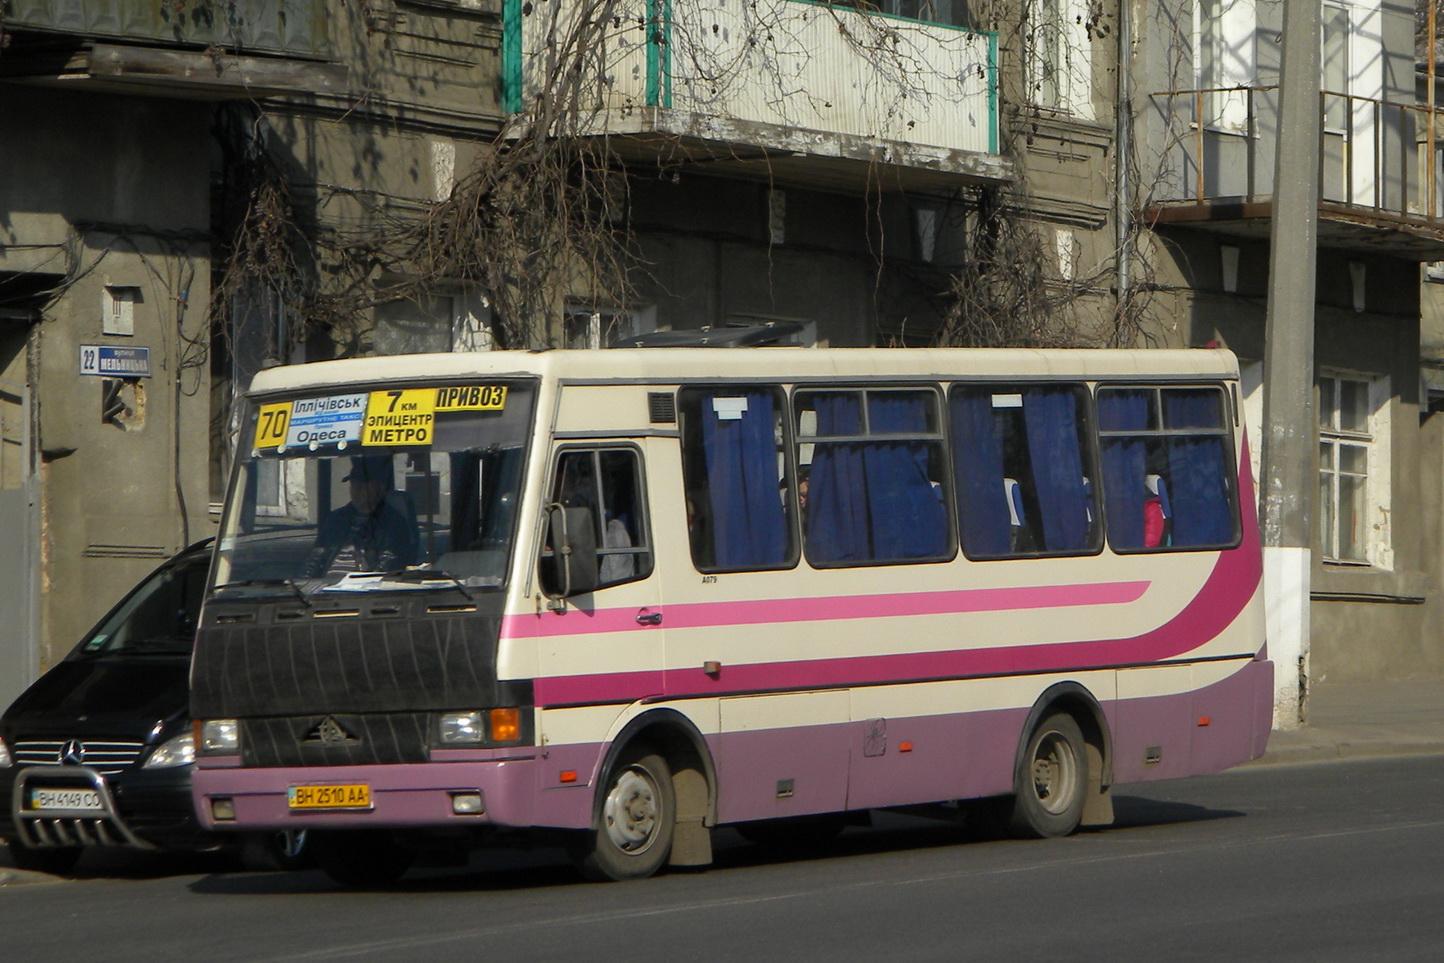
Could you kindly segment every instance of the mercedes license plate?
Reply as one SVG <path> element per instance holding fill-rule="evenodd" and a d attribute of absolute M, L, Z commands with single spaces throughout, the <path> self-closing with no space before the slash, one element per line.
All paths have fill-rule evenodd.
<path fill-rule="evenodd" d="M 63 789 L 31 788 L 29 795 L 29 809 L 33 811 L 42 810 L 68 810 L 96 811 L 103 809 L 100 795 L 97 791 L 88 789 Z"/>
<path fill-rule="evenodd" d="M 370 786 L 365 784 L 292 786 L 288 790 L 288 806 L 292 809 L 362 809 L 371 807 Z"/>

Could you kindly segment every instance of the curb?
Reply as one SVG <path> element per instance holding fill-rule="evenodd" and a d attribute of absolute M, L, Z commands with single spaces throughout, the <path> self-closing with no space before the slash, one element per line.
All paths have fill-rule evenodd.
<path fill-rule="evenodd" d="M 1400 733 L 1393 737 L 1378 735 L 1303 729 L 1284 732 L 1276 731 L 1271 735 L 1269 748 L 1262 757 L 1244 765 L 1253 767 L 1374 758 L 1444 755 L 1444 738 Z"/>

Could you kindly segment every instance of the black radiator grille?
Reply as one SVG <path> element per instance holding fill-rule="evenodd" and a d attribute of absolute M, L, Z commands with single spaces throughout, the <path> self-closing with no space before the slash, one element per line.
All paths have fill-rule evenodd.
<path fill-rule="evenodd" d="M 314 715 L 282 718 L 241 719 L 242 764 L 253 767 L 335 766 L 426 762 L 428 758 L 430 713 L 400 713 Z"/>

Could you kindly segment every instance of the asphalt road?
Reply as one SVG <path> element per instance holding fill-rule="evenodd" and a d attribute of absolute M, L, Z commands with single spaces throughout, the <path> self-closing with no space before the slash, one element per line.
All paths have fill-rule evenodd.
<path fill-rule="evenodd" d="M 821 855 L 783 857 L 719 832 L 717 863 L 709 872 L 678 872 L 635 884 L 580 884 L 558 852 L 479 855 L 466 870 L 418 870 L 381 893 L 337 890 L 322 873 L 240 873 L 221 857 L 88 858 L 75 880 L 0 888 L 0 958 L 14 960 L 106 959 L 222 963 L 234 960 L 482 960 L 509 963 L 536 960 L 1045 961 L 1436 961 L 1444 957 L 1444 756 L 1248 769 L 1212 777 L 1120 788 L 1116 827 L 1052 841 L 992 841 L 952 826 L 897 816 L 880 817 L 872 829 L 850 829 Z"/>

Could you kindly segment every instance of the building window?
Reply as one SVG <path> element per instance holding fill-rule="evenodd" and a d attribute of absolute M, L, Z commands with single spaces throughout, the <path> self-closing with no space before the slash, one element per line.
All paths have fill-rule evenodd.
<path fill-rule="evenodd" d="M 563 318 L 563 347 L 575 349 L 596 349 L 608 346 L 620 340 L 656 330 L 654 308 L 614 308 L 576 303 L 566 305 Z"/>
<path fill-rule="evenodd" d="M 1030 0 L 1028 11 L 1032 30 L 1025 32 L 1025 52 L 1030 102 L 1036 106 L 1087 119 L 1092 119 L 1090 17 L 1087 0 Z"/>
<path fill-rule="evenodd" d="M 1197 122 L 1208 129 L 1239 133 L 1247 130 L 1249 105 L 1247 93 L 1243 89 L 1255 84 L 1256 64 L 1255 36 L 1257 31 L 1255 0 L 1197 0 L 1194 6 L 1195 80 L 1198 89 L 1207 92 L 1203 99 L 1203 115 Z"/>
<path fill-rule="evenodd" d="M 1348 3 L 1325 1 L 1321 13 L 1321 53 L 1322 87 L 1325 92 L 1324 111 L 1325 128 L 1332 131 L 1344 131 L 1347 126 L 1349 105 L 1345 96 L 1350 88 L 1349 42 L 1350 36 L 1350 9 Z"/>
<path fill-rule="evenodd" d="M 966 27 L 971 26 L 967 0 L 877 0 L 876 7 L 880 12 L 909 19 Z"/>
<path fill-rule="evenodd" d="M 1317 509 L 1319 548 L 1325 561 L 1366 564 L 1371 561 L 1368 528 L 1371 479 L 1370 464 L 1375 444 L 1370 381 L 1354 377 L 1328 376 L 1319 380 L 1319 496 Z"/>

